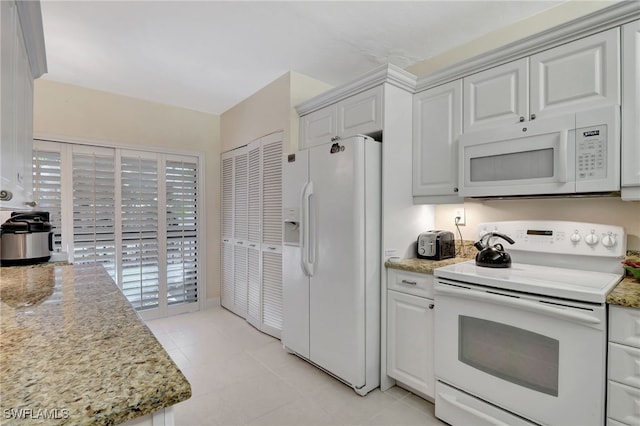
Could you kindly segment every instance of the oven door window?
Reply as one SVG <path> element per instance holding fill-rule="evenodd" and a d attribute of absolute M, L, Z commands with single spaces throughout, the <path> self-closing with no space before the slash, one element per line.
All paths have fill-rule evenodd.
<path fill-rule="evenodd" d="M 559 341 L 527 330 L 500 323 L 467 316 L 459 316 L 459 332 L 458 357 L 459 361 L 506 381 L 537 391 L 554 396 L 558 396 L 559 368 Z"/>

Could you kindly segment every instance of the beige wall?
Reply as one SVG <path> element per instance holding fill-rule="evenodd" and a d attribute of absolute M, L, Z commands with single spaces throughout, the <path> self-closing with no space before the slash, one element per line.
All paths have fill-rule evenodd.
<path fill-rule="evenodd" d="M 531 17 L 478 38 L 470 42 L 423 61 L 416 63 L 406 69 L 416 75 L 421 76 L 483 53 L 500 47 L 512 42 L 535 34 L 594 12 L 617 2 L 617 0 L 601 0 L 593 1 L 571 0 Z"/>
<path fill-rule="evenodd" d="M 471 240 L 476 238 L 476 228 L 479 223 L 488 221 L 525 219 L 570 220 L 618 225 L 624 226 L 628 236 L 628 249 L 640 250 L 640 202 L 623 202 L 618 198 L 597 198 L 585 199 L 565 198 L 563 199 L 475 201 L 466 200 L 463 205 L 443 205 L 435 207 L 435 224 L 437 228 L 455 231 L 453 213 L 455 207 L 464 207 L 466 215 L 466 226 L 461 226 L 463 238 Z M 525 37 L 530 36 L 560 24 L 599 10 L 612 4 L 612 1 L 571 1 L 541 13 L 533 17 L 492 33 L 408 68 L 408 70 L 419 76 L 427 74 Z"/>
<path fill-rule="evenodd" d="M 219 249 L 220 227 L 219 207 L 220 187 L 219 175 L 220 147 L 219 137 L 220 121 L 219 116 L 79 87 L 41 79 L 35 81 L 34 110 L 34 136 L 60 137 L 69 139 L 157 147 L 204 152 L 205 158 L 205 200 L 207 232 L 206 237 L 207 269 L 206 284 L 207 298 L 219 297 L 220 257 Z"/>
<path fill-rule="evenodd" d="M 295 105 L 327 90 L 332 87 L 327 84 L 295 72 L 288 72 L 246 99 L 222 114 L 220 138 L 221 142 L 221 153 L 245 145 L 253 140 L 277 131 L 283 131 L 284 152 L 288 152 L 297 149 L 298 143 L 298 116 L 295 110 Z"/>

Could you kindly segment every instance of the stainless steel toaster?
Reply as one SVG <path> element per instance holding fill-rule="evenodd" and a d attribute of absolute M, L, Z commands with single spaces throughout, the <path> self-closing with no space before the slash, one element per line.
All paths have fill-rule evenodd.
<path fill-rule="evenodd" d="M 439 260 L 451 258 L 455 257 L 455 242 L 454 235 L 451 231 L 437 230 L 432 230 L 421 233 L 418 237 L 417 244 L 417 257 L 422 259 Z"/>

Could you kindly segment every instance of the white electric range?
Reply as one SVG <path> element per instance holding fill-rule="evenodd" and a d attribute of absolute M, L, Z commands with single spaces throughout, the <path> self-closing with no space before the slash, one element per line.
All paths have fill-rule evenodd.
<path fill-rule="evenodd" d="M 544 221 L 512 221 L 481 224 L 478 229 L 479 238 L 489 232 L 499 232 L 515 240 L 513 246 L 497 238 L 511 256 L 513 264 L 508 268 L 481 267 L 470 261 L 435 269 L 435 328 L 436 416 L 452 425 L 487 424 L 602 425 L 605 420 L 606 350 L 607 315 L 606 296 L 621 281 L 623 274 L 621 263 L 626 252 L 626 236 L 622 227 L 576 222 Z"/>

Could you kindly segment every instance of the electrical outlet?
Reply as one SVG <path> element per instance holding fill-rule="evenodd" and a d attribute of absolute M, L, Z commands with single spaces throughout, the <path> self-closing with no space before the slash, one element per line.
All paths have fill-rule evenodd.
<path fill-rule="evenodd" d="M 465 225 L 465 212 L 464 208 L 457 208 L 455 209 L 454 210 L 453 218 L 454 220 L 454 224 L 463 225 Z M 456 218 L 460 218 L 458 219 L 456 223 Z"/>

